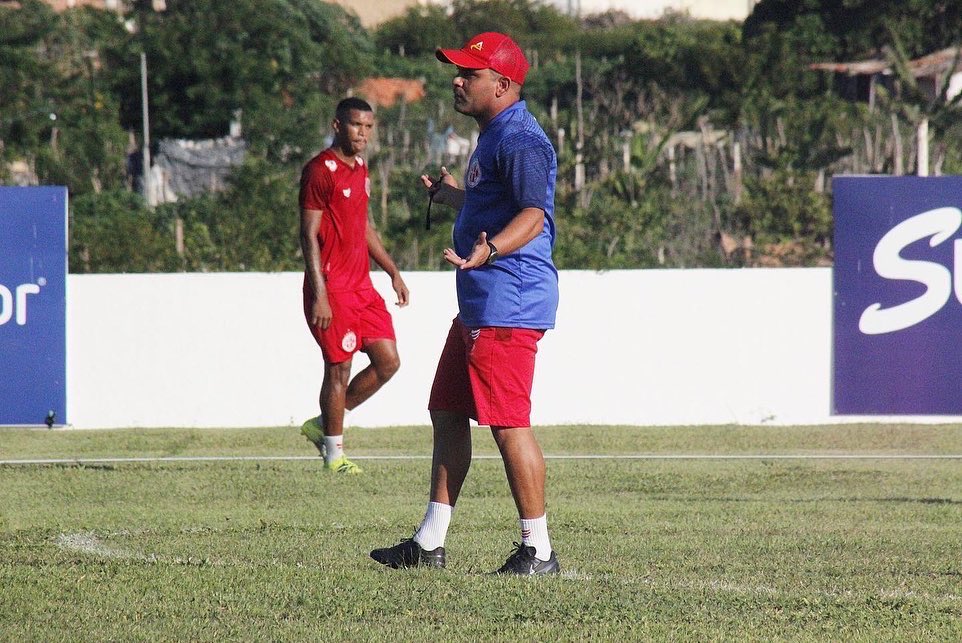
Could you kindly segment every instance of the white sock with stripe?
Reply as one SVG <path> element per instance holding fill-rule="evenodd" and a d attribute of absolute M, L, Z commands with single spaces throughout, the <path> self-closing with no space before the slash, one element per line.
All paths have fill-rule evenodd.
<path fill-rule="evenodd" d="M 520 519 L 520 526 L 521 530 L 522 544 L 536 548 L 536 557 L 540 560 L 545 561 L 550 558 L 552 551 L 547 529 L 546 514 L 539 518 L 531 519 Z"/>
<path fill-rule="evenodd" d="M 338 459 L 344 455 L 343 448 L 343 435 L 339 435 L 335 436 L 324 436 L 325 456 L 325 462 L 330 463 Z"/>

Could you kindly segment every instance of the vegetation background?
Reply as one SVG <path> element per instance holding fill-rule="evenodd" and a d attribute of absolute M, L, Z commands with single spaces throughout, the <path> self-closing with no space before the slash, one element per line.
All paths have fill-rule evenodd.
<path fill-rule="evenodd" d="M 882 92 L 873 107 L 838 97 L 830 74 L 809 69 L 810 63 L 887 57 L 898 71 L 908 59 L 958 44 L 962 26 L 962 3 L 939 0 L 761 0 L 744 23 L 700 21 L 672 13 L 656 21 L 633 20 L 614 12 L 576 19 L 534 0 L 455 0 L 449 8 L 418 7 L 369 31 L 339 6 L 319 0 L 167 0 L 165 12 L 155 12 L 146 0 L 131 1 L 126 15 L 81 8 L 57 14 L 37 0 L 0 5 L 0 183 L 11 183 L 11 162 L 26 164 L 39 183 L 68 185 L 70 193 L 70 262 L 71 272 L 297 270 L 302 267 L 297 234 L 297 183 L 301 165 L 324 146 L 333 105 L 369 76 L 424 79 L 425 99 L 378 108 L 378 137 L 371 149 L 373 220 L 403 270 L 441 269 L 451 213 L 437 208 L 438 226 L 424 230 L 425 199 L 415 177 L 446 162 L 456 177 L 463 169 L 463 157 L 444 157 L 437 144 L 449 129 L 470 140 L 475 124 L 451 109 L 451 69 L 433 59 L 436 45 L 455 46 L 484 29 L 510 32 L 523 46 L 534 66 L 524 96 L 554 142 L 559 155 L 557 264 L 562 268 L 607 269 L 617 268 L 830 265 L 832 258 L 831 175 L 838 173 L 911 173 L 917 160 L 913 134 L 921 118 L 929 119 L 935 173 L 962 172 L 962 110 L 957 100 L 922 95 L 909 75 L 899 75 L 896 92 Z M 134 188 L 141 126 L 140 52 L 147 53 L 151 140 L 222 138 L 240 109 L 247 155 L 223 190 L 150 208 Z"/>

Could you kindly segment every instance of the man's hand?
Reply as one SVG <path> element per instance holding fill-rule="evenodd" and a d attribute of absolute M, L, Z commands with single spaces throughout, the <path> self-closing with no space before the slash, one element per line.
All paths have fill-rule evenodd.
<path fill-rule="evenodd" d="M 488 245 L 486 232 L 482 231 L 472 248 L 470 256 L 466 258 L 460 258 L 452 248 L 445 248 L 443 252 L 444 259 L 453 265 L 463 270 L 467 270 L 479 267 L 485 265 L 491 253 L 490 247 Z"/>
<path fill-rule="evenodd" d="M 400 307 L 404 307 L 408 305 L 409 301 L 409 290 L 399 272 L 392 279 L 392 286 L 397 296 L 397 300 L 396 305 Z"/>
<path fill-rule="evenodd" d="M 430 198 L 437 203 L 455 208 L 460 209 L 464 199 L 464 192 L 458 187 L 458 183 L 445 167 L 441 167 L 440 179 L 435 180 L 427 174 L 420 176 L 423 185 L 427 191 Z"/>
<path fill-rule="evenodd" d="M 330 326 L 333 316 L 332 310 L 325 294 L 316 298 L 311 311 L 311 326 L 320 326 L 321 329 L 325 330 Z"/>

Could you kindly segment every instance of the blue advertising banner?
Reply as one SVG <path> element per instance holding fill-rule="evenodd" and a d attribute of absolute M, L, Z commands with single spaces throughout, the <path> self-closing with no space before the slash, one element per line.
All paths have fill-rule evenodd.
<path fill-rule="evenodd" d="M 0 187 L 0 425 L 19 425 L 66 424 L 66 260 L 67 190 L 63 187 Z"/>
<path fill-rule="evenodd" d="M 962 177 L 918 177 L 852 176 L 833 179 L 835 236 L 834 287 L 834 317 L 833 414 L 870 414 L 962 415 L 962 213 Z"/>

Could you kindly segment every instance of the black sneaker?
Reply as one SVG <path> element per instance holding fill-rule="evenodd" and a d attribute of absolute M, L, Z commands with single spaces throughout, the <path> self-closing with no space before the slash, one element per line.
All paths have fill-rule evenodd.
<path fill-rule="evenodd" d="M 514 542 L 515 548 L 502 567 L 494 573 L 499 574 L 530 575 L 553 574 L 560 572 L 560 567 L 554 550 L 547 561 L 540 560 L 536 556 L 536 547 L 528 546 Z"/>
<path fill-rule="evenodd" d="M 377 549 L 370 552 L 370 556 L 376 561 L 394 569 L 413 567 L 422 567 L 441 568 L 445 567 L 446 559 L 444 546 L 430 551 L 423 550 L 413 538 L 404 539 L 398 544 L 392 547 Z"/>

